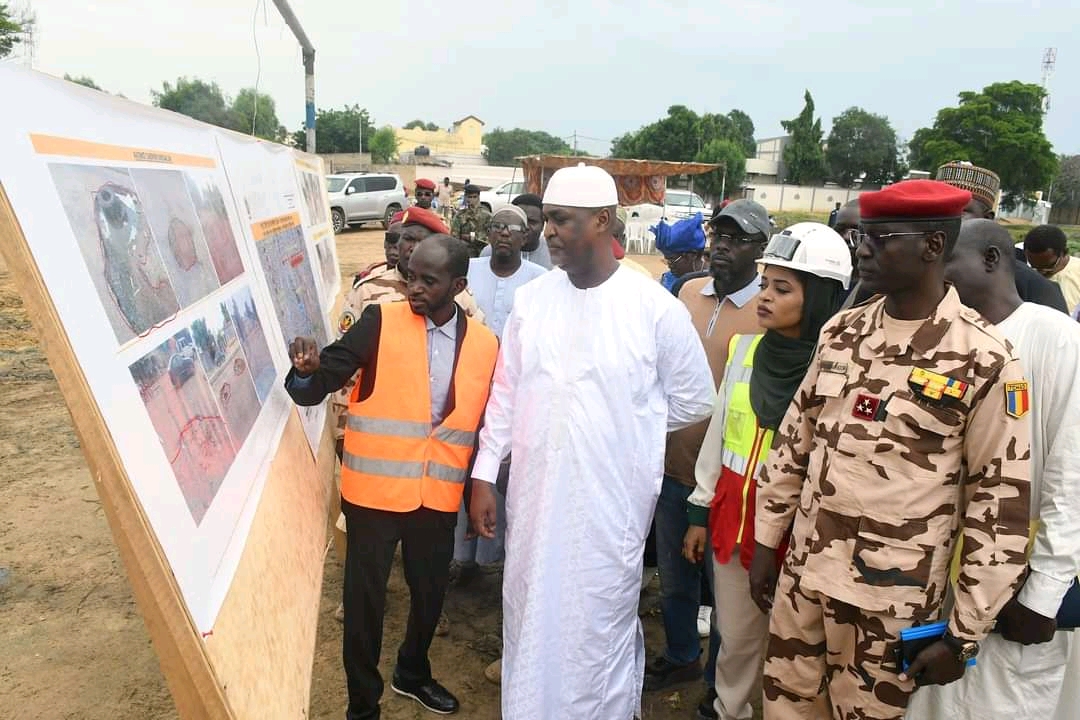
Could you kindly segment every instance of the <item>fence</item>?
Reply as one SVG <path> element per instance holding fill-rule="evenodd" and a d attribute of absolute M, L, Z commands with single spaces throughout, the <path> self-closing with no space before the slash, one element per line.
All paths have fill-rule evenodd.
<path fill-rule="evenodd" d="M 755 200 L 771 212 L 798 210 L 812 212 L 827 212 L 833 210 L 836 203 L 844 204 L 855 199 L 864 191 L 837 187 L 822 187 L 756 183 L 745 188 L 743 197 Z"/>

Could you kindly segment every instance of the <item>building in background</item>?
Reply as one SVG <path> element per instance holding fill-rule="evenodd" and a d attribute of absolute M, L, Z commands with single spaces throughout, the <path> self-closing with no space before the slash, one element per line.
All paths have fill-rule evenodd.
<path fill-rule="evenodd" d="M 483 134 L 484 122 L 475 116 L 469 115 L 453 123 L 450 128 L 431 131 L 420 128 L 409 129 L 395 128 L 394 132 L 398 142 L 398 155 L 404 162 L 411 162 L 413 157 L 427 159 L 485 165 L 483 157 Z"/>

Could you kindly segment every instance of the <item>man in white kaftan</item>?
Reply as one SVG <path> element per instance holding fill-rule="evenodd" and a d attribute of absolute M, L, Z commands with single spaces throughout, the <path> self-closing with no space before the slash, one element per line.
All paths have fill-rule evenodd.
<path fill-rule="evenodd" d="M 1080 709 L 1062 693 L 1075 692 L 1079 683 L 1076 633 L 1055 628 L 1054 620 L 1065 594 L 1080 572 L 1080 325 L 1056 310 L 1030 303 L 1022 303 L 1013 283 L 1012 240 L 1005 229 L 988 220 L 966 220 L 946 273 L 955 284 L 963 302 L 981 312 L 1011 342 L 1030 382 L 1030 399 L 1017 397 L 1016 412 L 1030 406 L 1032 466 L 1031 483 L 1031 512 L 1035 532 L 1028 577 L 1016 597 L 1000 612 L 997 631 L 983 641 L 975 665 L 953 684 L 920 688 L 913 696 L 906 716 L 912 720 L 1062 720 L 1080 717 Z"/>
<path fill-rule="evenodd" d="M 504 577 L 504 640 L 502 674 L 502 715 L 505 720 L 629 720 L 639 713 L 644 670 L 644 641 L 637 613 L 643 548 L 661 486 L 665 433 L 708 418 L 715 392 L 705 354 L 686 309 L 657 283 L 617 264 L 609 246 L 617 196 L 613 180 L 600 168 L 579 166 L 556 172 L 544 197 L 547 241 L 557 269 L 519 289 L 506 326 L 475 465 L 471 513 L 474 526 L 481 535 L 494 530 L 494 484 L 500 461 L 512 451 L 513 460 L 506 501 L 507 537 Z"/>

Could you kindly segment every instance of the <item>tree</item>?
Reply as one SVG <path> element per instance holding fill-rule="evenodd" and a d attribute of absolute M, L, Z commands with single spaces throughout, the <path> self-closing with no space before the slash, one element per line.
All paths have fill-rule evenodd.
<path fill-rule="evenodd" d="M 319 110 L 316 119 L 317 150 L 322 153 L 344 153 L 369 152 L 370 137 L 374 134 L 374 126 L 367 110 L 352 104 L 341 109 Z M 306 133 L 303 127 L 292 135 L 294 143 L 301 150 L 306 149 Z M 361 129 L 362 127 L 363 143 L 361 148 Z"/>
<path fill-rule="evenodd" d="M 405 129 L 419 129 L 429 131 L 438 131 L 439 127 L 437 124 L 416 119 L 411 121 L 402 127 Z"/>
<path fill-rule="evenodd" d="M 277 119 L 275 101 L 268 95 L 258 92 L 253 88 L 245 88 L 238 93 L 230 108 L 230 129 L 246 134 L 252 134 L 263 139 L 279 142 L 285 139 L 286 132 Z"/>
<path fill-rule="evenodd" d="M 980 92 L 963 92 L 959 94 L 959 106 L 939 109 L 933 127 L 917 130 L 909 144 L 911 166 L 926 170 L 933 170 L 946 162 L 964 160 L 992 170 L 1000 176 L 1006 206 L 1011 207 L 1037 190 L 1046 188 L 1057 170 L 1058 160 L 1043 132 L 1043 101 L 1046 93 L 1040 85 L 1012 81 L 988 85 Z"/>
<path fill-rule="evenodd" d="M 667 116 L 636 131 L 616 138 L 612 147 L 612 156 L 622 158 L 634 158 L 681 162 L 693 161 L 707 144 L 718 139 L 732 140 L 740 150 L 744 158 L 753 155 L 756 149 L 753 124 L 748 115 L 736 108 L 725 115 L 709 113 L 699 116 L 693 111 L 681 104 L 668 107 Z"/>
<path fill-rule="evenodd" d="M 1080 155 L 1073 155 L 1069 156 L 1061 155 L 1059 162 L 1059 170 L 1053 182 L 1050 200 L 1056 207 L 1064 207 L 1070 209 L 1080 208 Z"/>
<path fill-rule="evenodd" d="M 231 129 L 234 125 L 225 96 L 216 83 L 207 83 L 201 80 L 179 77 L 174 87 L 165 81 L 161 91 L 152 90 L 152 101 L 155 106 L 174 111 L 204 122 Z"/>
<path fill-rule="evenodd" d="M 558 154 L 569 155 L 572 151 L 571 147 L 563 140 L 546 132 L 517 128 L 506 130 L 496 128 L 484 134 L 483 142 L 486 147 L 485 156 L 491 165 L 514 166 L 516 157 L 539 154 Z"/>
<path fill-rule="evenodd" d="M 4 58 L 11 54 L 15 47 L 23 39 L 19 36 L 23 31 L 23 25 L 18 18 L 13 17 L 12 12 L 9 7 L 8 3 L 0 2 L 0 58 Z"/>
<path fill-rule="evenodd" d="M 814 104 L 810 91 L 806 90 L 804 96 L 804 108 L 796 118 L 786 121 L 781 121 L 781 125 L 790 136 L 790 140 L 784 149 L 783 158 L 786 168 L 785 182 L 793 184 L 817 184 L 823 181 L 827 173 L 825 157 L 822 145 L 823 133 L 820 118 L 814 119 Z"/>
<path fill-rule="evenodd" d="M 720 200 L 731 191 L 741 187 L 745 176 L 746 160 L 744 149 L 737 140 L 716 138 L 707 143 L 694 159 L 699 162 L 718 163 L 725 167 L 694 177 L 694 186 L 704 194 Z"/>
<path fill-rule="evenodd" d="M 851 107 L 835 118 L 828 139 L 825 155 L 832 179 L 842 186 L 850 188 L 862 176 L 864 185 L 883 185 L 897 180 L 900 167 L 896 132 L 886 117 L 870 113 L 858 107 Z"/>
<path fill-rule="evenodd" d="M 96 90 L 103 91 L 103 89 L 99 86 L 88 76 L 83 76 L 75 77 L 65 73 L 64 80 Z"/>
<path fill-rule="evenodd" d="M 373 163 L 380 164 L 385 164 L 390 162 L 397 155 L 397 139 L 392 127 L 385 126 L 374 133 L 370 139 L 369 144 L 369 150 L 371 154 Z"/>

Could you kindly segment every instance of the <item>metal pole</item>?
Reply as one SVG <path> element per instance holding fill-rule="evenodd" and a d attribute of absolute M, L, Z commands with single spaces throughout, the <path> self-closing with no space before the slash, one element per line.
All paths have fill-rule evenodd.
<path fill-rule="evenodd" d="M 722 180 L 722 184 L 720 197 L 718 202 L 722 202 L 725 198 L 726 184 L 726 162 L 723 169 Z"/>
<path fill-rule="evenodd" d="M 307 152 L 316 153 L 315 110 L 315 86 L 314 77 L 315 49 L 286 0 L 272 0 L 302 48 L 302 55 L 305 74 L 305 121 Z"/>

